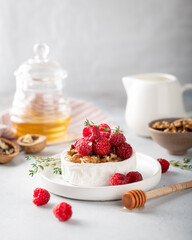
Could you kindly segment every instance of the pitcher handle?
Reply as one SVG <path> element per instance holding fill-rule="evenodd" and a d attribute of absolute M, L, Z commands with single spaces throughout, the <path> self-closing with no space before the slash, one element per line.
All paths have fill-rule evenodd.
<path fill-rule="evenodd" d="M 187 90 L 192 90 L 192 84 L 187 84 L 183 86 L 182 89 L 182 93 L 183 93 Z M 187 116 L 190 117 L 192 116 L 192 111 L 188 112 L 186 112 Z"/>

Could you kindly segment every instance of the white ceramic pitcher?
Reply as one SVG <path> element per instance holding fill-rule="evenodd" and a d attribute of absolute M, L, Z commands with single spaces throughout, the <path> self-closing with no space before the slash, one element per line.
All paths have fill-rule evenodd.
<path fill-rule="evenodd" d="M 156 73 L 148 74 L 136 75 L 128 77 L 124 77 L 122 79 L 128 98 L 126 110 L 126 121 L 129 127 L 137 134 L 143 136 L 149 136 L 147 128 L 148 123 L 154 119 L 172 117 L 188 117 L 192 116 L 192 112 L 185 112 L 184 108 L 183 99 L 183 93 L 185 90 L 192 89 L 192 84 L 188 84 L 184 86 L 181 85 L 176 77 L 168 74 Z"/>

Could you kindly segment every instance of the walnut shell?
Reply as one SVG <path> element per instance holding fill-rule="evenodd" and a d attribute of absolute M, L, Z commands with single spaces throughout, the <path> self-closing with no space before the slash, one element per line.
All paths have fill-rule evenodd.
<path fill-rule="evenodd" d="M 13 159 L 16 155 L 18 155 L 20 150 L 19 149 L 19 148 L 16 144 L 11 141 L 4 138 L 1 138 L 0 136 L 0 140 L 3 142 L 4 142 L 9 145 L 13 147 L 14 149 L 14 153 L 13 153 L 9 155 L 0 155 L 0 163 L 6 163 Z"/>
<path fill-rule="evenodd" d="M 22 149 L 27 153 L 31 153 L 29 154 L 41 152 L 45 147 L 46 145 L 46 137 L 42 135 L 36 134 L 31 134 L 31 138 L 32 137 L 34 141 L 31 143 L 26 143 L 21 140 L 23 140 L 25 136 L 22 136 L 18 138 L 17 142 Z"/>

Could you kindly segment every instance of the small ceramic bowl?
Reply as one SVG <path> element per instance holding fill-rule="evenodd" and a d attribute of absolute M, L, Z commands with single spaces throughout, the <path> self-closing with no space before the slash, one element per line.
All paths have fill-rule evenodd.
<path fill-rule="evenodd" d="M 151 121 L 148 125 L 148 129 L 153 140 L 159 144 L 161 146 L 166 149 L 167 149 L 168 153 L 172 155 L 185 155 L 188 149 L 192 148 L 192 132 L 188 132 L 182 133 L 178 132 L 174 133 L 170 132 L 164 132 L 160 130 L 154 129 L 152 127 L 153 124 L 158 121 L 166 121 L 171 123 L 172 122 L 181 118 L 164 118 L 162 119 L 158 119 Z"/>

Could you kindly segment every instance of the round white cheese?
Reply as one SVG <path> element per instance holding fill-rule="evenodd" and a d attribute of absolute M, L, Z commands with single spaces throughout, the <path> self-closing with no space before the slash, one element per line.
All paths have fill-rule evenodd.
<path fill-rule="evenodd" d="M 62 176 L 65 181 L 70 183 L 71 184 L 79 186 L 105 186 L 109 185 L 109 181 L 111 176 L 116 173 L 120 173 L 125 174 L 136 169 L 136 157 L 135 152 L 134 150 L 132 156 L 128 159 L 121 161 L 117 162 L 93 163 L 74 163 L 67 160 L 66 159 L 66 152 L 68 151 L 64 151 L 61 155 L 61 160 Z"/>

